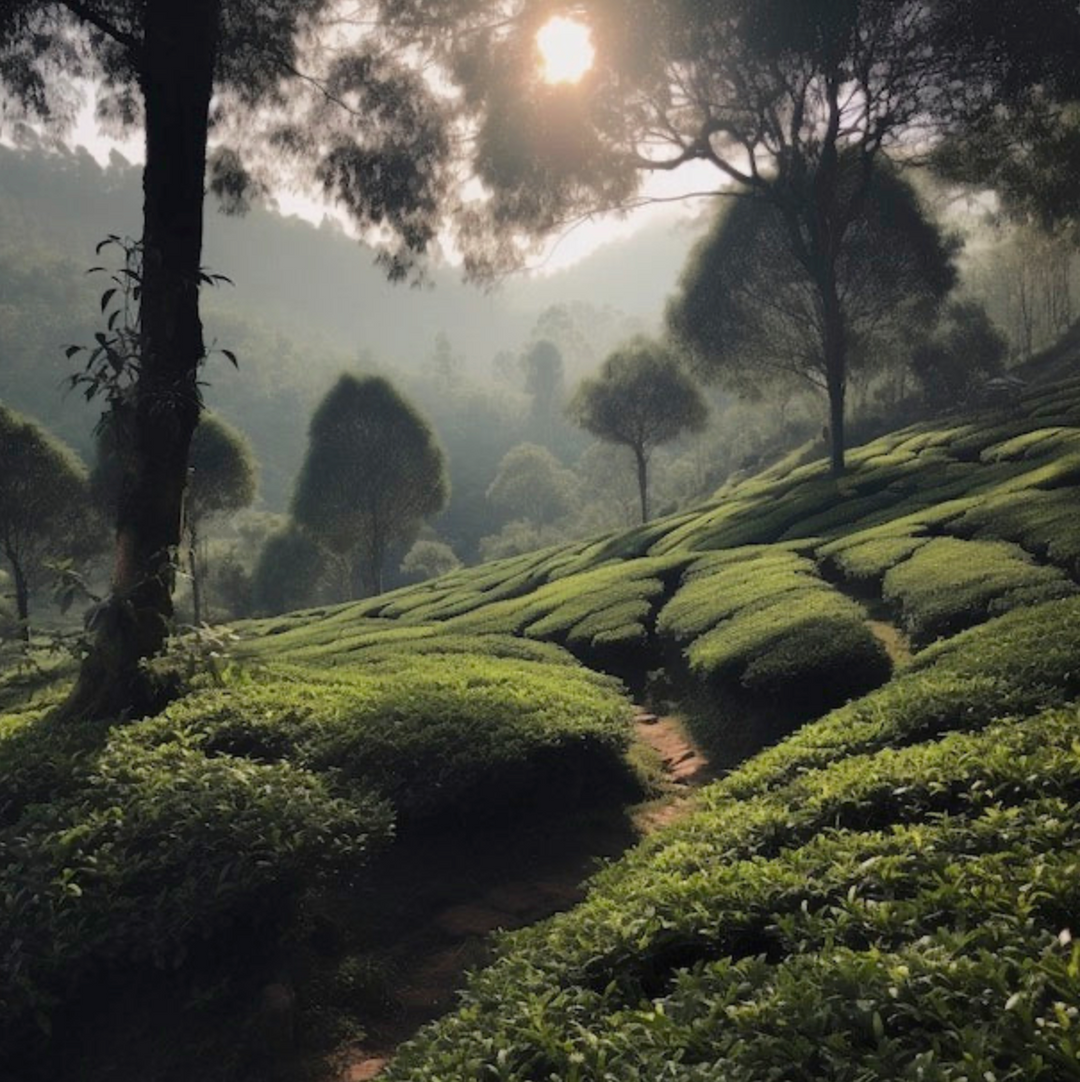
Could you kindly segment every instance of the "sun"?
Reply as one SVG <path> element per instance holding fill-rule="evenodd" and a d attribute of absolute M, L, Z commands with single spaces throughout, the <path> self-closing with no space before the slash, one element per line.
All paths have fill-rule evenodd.
<path fill-rule="evenodd" d="M 591 69 L 595 56 L 589 28 L 581 23 L 564 16 L 556 16 L 549 20 L 537 33 L 536 41 L 542 62 L 542 77 L 549 84 L 577 82 Z"/>

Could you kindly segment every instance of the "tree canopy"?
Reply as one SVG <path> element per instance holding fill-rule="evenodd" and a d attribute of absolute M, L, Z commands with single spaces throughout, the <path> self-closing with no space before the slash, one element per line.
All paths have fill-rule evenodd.
<path fill-rule="evenodd" d="M 201 623 L 204 617 L 203 592 L 205 557 L 200 551 L 202 529 L 207 519 L 217 515 L 239 510 L 250 505 L 256 494 L 257 468 L 250 444 L 242 433 L 214 414 L 203 413 L 193 435 L 189 459 L 189 480 L 184 513 L 184 525 L 187 538 L 195 624 Z"/>
<path fill-rule="evenodd" d="M 644 175 L 702 165 L 713 170 L 715 184 L 694 171 L 687 193 L 750 196 L 778 209 L 791 251 L 804 270 L 820 308 L 831 413 L 833 471 L 844 470 L 844 406 L 849 340 L 836 269 L 878 166 L 885 158 L 912 159 L 948 131 L 990 111 L 997 90 L 1010 79 L 1031 87 L 1046 64 L 1034 44 L 1012 55 L 1004 28 L 1024 24 L 1029 5 L 1004 0 L 987 19 L 970 0 L 686 0 L 584 0 L 573 12 L 591 31 L 597 59 L 577 84 L 545 84 L 535 63 L 535 34 L 551 10 L 538 0 L 394 0 L 401 27 L 425 39 L 464 84 L 476 131 L 474 167 L 491 195 L 465 220 L 473 267 L 482 270 L 511 265 L 530 242 L 597 208 L 634 207 Z M 1041 0 L 1040 6 L 1075 32 L 1080 16 L 1067 0 Z M 446 31 L 467 22 L 468 34 Z"/>
<path fill-rule="evenodd" d="M 676 356 L 658 343 L 640 336 L 614 352 L 604 362 L 597 377 L 582 382 L 568 407 L 568 412 L 574 421 L 601 440 L 626 446 L 633 452 L 637 466 L 641 516 L 642 522 L 648 521 L 648 464 L 654 449 L 686 432 L 702 430 L 707 418 L 707 408 L 696 386 L 682 369 Z"/>
<path fill-rule="evenodd" d="M 442 510 L 450 495 L 443 454 L 427 422 L 383 377 L 342 375 L 315 411 L 310 426 L 308 451 L 293 498 L 293 516 L 343 562 L 351 582 L 357 573 L 367 596 L 381 592 L 385 563 L 392 545 L 408 547 L 415 539 L 424 520 Z"/>
<path fill-rule="evenodd" d="M 827 316 L 811 276 L 792 248 L 781 210 L 769 202 L 737 198 L 723 207 L 710 231 L 693 249 L 667 311 L 667 325 L 674 339 L 686 350 L 698 374 L 747 393 L 761 393 L 780 383 L 803 382 L 822 392 L 833 392 L 829 376 Z M 835 278 L 848 341 L 848 369 L 855 370 L 887 352 L 891 343 L 933 323 L 937 307 L 956 283 L 952 244 L 924 213 L 914 190 L 889 167 L 876 169 L 835 264 Z M 855 170 L 858 164 L 846 158 L 844 164 Z"/>
<path fill-rule="evenodd" d="M 516 519 L 526 520 L 539 526 L 546 526 L 570 512 L 575 502 L 576 479 L 571 471 L 565 468 L 547 447 L 531 443 L 522 443 L 508 450 L 501 460 L 495 476 L 487 490 L 487 499 Z"/>
<path fill-rule="evenodd" d="M 11 567 L 17 611 L 22 637 L 28 643 L 30 638 L 29 613 L 29 591 L 44 571 L 47 558 L 69 555 L 94 532 L 94 521 L 91 515 L 87 471 L 76 455 L 39 425 L 0 404 L 0 549 Z"/>

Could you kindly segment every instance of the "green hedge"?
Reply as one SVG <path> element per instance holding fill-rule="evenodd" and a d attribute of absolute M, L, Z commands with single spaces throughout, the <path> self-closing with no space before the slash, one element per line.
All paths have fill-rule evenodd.
<path fill-rule="evenodd" d="M 1036 565 L 1022 549 L 1010 543 L 993 541 L 967 541 L 948 537 L 931 539 L 908 558 L 890 569 L 883 578 L 883 596 L 899 605 L 903 620 L 914 642 L 924 643 L 984 621 L 988 616 L 1076 593 L 1078 587 L 1055 568 Z"/>
<path fill-rule="evenodd" d="M 795 552 L 777 547 L 750 548 L 712 554 L 692 565 L 679 589 L 658 616 L 658 634 L 682 646 L 691 672 L 704 683 L 766 702 L 797 718 L 811 717 L 887 680 L 891 666 L 883 648 L 867 627 L 865 610 L 821 580 L 812 561 Z"/>

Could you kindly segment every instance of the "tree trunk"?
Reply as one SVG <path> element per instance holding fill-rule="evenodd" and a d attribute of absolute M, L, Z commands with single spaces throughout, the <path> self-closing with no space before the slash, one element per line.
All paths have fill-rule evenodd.
<path fill-rule="evenodd" d="M 189 572 L 191 581 L 193 613 L 193 622 L 195 626 L 201 626 L 203 619 L 201 589 L 197 556 L 197 536 L 194 529 L 189 528 Z"/>
<path fill-rule="evenodd" d="M 141 712 L 150 696 L 138 662 L 161 651 L 170 628 L 176 555 L 180 544 L 189 447 L 201 410 L 196 375 L 205 352 L 198 306 L 208 115 L 217 42 L 220 0 L 149 0 L 145 9 L 140 81 L 145 107 L 144 229 L 140 316 L 140 373 L 124 415 L 121 489 L 116 527 L 115 560 L 111 596 L 68 708 L 78 715 L 108 716 Z"/>
<path fill-rule="evenodd" d="M 637 476 L 640 502 L 641 522 L 644 524 L 648 522 L 647 466 L 647 457 L 641 449 L 634 448 L 637 465 Z"/>
<path fill-rule="evenodd" d="M 385 562 L 385 542 L 378 538 L 373 538 L 367 546 L 366 558 L 363 563 L 361 573 L 363 591 L 365 597 L 372 597 L 380 595 L 383 591 L 383 566 Z"/>
<path fill-rule="evenodd" d="M 834 477 L 840 477 L 845 471 L 845 406 L 846 380 L 846 334 L 843 314 L 833 279 L 823 291 L 824 315 L 824 351 L 826 382 L 829 404 L 829 421 L 831 472 Z"/>
<path fill-rule="evenodd" d="M 7 554 L 10 563 L 15 591 L 16 609 L 19 627 L 19 633 L 25 647 L 29 649 L 30 641 L 29 606 L 29 588 L 26 576 L 20 563 L 9 550 Z"/>

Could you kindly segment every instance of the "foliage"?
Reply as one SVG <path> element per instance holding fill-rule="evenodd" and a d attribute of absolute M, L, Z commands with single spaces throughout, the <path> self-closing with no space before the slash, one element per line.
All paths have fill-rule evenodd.
<path fill-rule="evenodd" d="M 406 554 L 401 565 L 401 571 L 411 576 L 418 576 L 423 579 L 437 578 L 460 567 L 461 563 L 450 546 L 439 540 L 421 538 L 416 541 Z"/>
<path fill-rule="evenodd" d="M 365 644 L 334 641 L 320 653 L 313 623 L 251 642 L 246 657 L 273 659 L 249 673 L 230 668 L 223 685 L 197 689 L 152 718 L 109 732 L 103 725 L 67 726 L 36 711 L 11 715 L 0 724 L 0 838 L 9 856 L 2 873 L 0 928 L 7 989 L 0 1025 L 9 1028 L 37 1011 L 42 1018 L 104 965 L 148 961 L 179 966 L 198 941 L 259 918 L 281 920 L 299 890 L 327 871 L 357 873 L 367 854 L 388 841 L 393 819 L 412 829 L 419 821 L 471 821 L 515 807 L 520 813 L 570 800 L 584 771 L 622 785 L 627 706 L 615 681 L 587 672 L 555 647 L 496 639 L 374 636 Z"/>
<path fill-rule="evenodd" d="M 86 469 L 72 451 L 48 434 L 43 427 L 0 404 L 0 550 L 10 565 L 15 593 L 16 613 L 24 640 L 29 643 L 29 596 L 32 587 L 41 583 L 48 558 L 87 553 L 94 547 L 100 525 L 91 512 Z"/>
<path fill-rule="evenodd" d="M 235 511 L 247 506 L 254 500 L 256 488 L 256 466 L 250 445 L 240 432 L 213 413 L 204 413 L 193 435 L 189 463 L 190 477 L 185 507 L 186 520 L 201 523 L 210 516 Z"/>
<path fill-rule="evenodd" d="M 344 562 L 350 583 L 358 567 L 365 594 L 380 594 L 385 561 L 392 545 L 408 545 L 414 540 L 424 519 L 438 512 L 446 504 L 448 489 L 444 458 L 427 423 L 384 378 L 342 375 L 317 409 L 311 421 L 309 450 L 293 496 L 293 516 Z"/>
<path fill-rule="evenodd" d="M 983 621 L 990 615 L 1076 593 L 1077 586 L 1054 568 L 1037 566 L 1018 546 L 1003 541 L 963 541 L 952 538 L 933 538 L 887 572 L 883 581 L 884 596 L 900 605 L 905 624 L 914 639 L 923 643 Z"/>
<path fill-rule="evenodd" d="M 568 413 L 575 422 L 601 440 L 626 446 L 634 453 L 637 466 L 642 523 L 649 519 L 647 469 L 650 457 L 657 447 L 673 440 L 686 431 L 700 431 L 706 422 L 707 408 L 696 387 L 681 369 L 675 356 L 662 347 L 643 338 L 637 338 L 614 352 L 604 362 L 597 376 L 582 382 L 568 407 Z"/>
<path fill-rule="evenodd" d="M 603 1077 L 695 1079 L 762 1076 L 901 1078 L 966 1076 L 974 1066 L 997 1077 L 1055 1079 L 1076 1070 L 1070 1004 L 1077 994 L 1077 951 L 1067 930 L 1076 899 L 1077 712 L 1074 706 L 1039 714 L 1038 709 L 1075 696 L 1076 600 L 1018 610 L 926 651 L 913 668 L 877 692 L 814 723 L 706 790 L 698 812 L 597 875 L 587 900 L 572 912 L 502 940 L 495 964 L 473 976 L 460 1010 L 424 1031 L 400 1052 L 388 1074 L 395 1082 L 476 1078 L 486 1071 L 504 1079 Z"/>
<path fill-rule="evenodd" d="M 712 228 L 692 252 L 667 311 L 668 326 L 675 339 L 688 350 L 697 373 L 752 395 L 768 394 L 801 381 L 829 393 L 828 328 L 809 268 L 790 232 L 781 206 L 765 201 L 738 199 L 723 207 Z M 837 287 L 843 299 L 844 324 L 850 340 L 849 377 L 870 368 L 899 341 L 921 330 L 956 281 L 950 246 L 937 226 L 927 217 L 912 187 L 891 170 L 881 167 L 873 175 L 848 230 L 836 267 Z M 853 171 L 859 168 L 854 158 L 842 158 L 841 170 Z"/>
<path fill-rule="evenodd" d="M 487 490 L 487 500 L 515 519 L 524 519 L 541 528 L 566 515 L 574 506 L 576 499 L 576 479 L 572 472 L 563 467 L 548 448 L 532 443 L 524 443 L 511 448 L 500 461 L 496 474 Z"/>
<path fill-rule="evenodd" d="M 766 550 L 763 554 L 736 550 L 692 566 L 681 587 L 659 614 L 658 631 L 686 643 L 684 651 L 692 672 L 705 680 L 764 699 L 801 717 L 809 717 L 884 682 L 891 668 L 882 648 L 866 627 L 864 610 L 819 579 L 811 561 L 792 552 Z"/>
<path fill-rule="evenodd" d="M 912 366 L 929 401 L 944 404 L 956 404 L 973 396 L 987 379 L 1001 375 L 1008 346 L 998 330 L 994 327 L 982 305 L 971 301 L 955 301 L 947 306 L 928 340 L 917 348 L 912 358 Z"/>
<path fill-rule="evenodd" d="M 259 554 L 252 579 L 252 603 L 256 614 L 273 615 L 306 607 L 318 600 L 318 589 L 325 572 L 325 559 L 318 546 L 306 532 L 291 524 L 268 537 Z"/>

